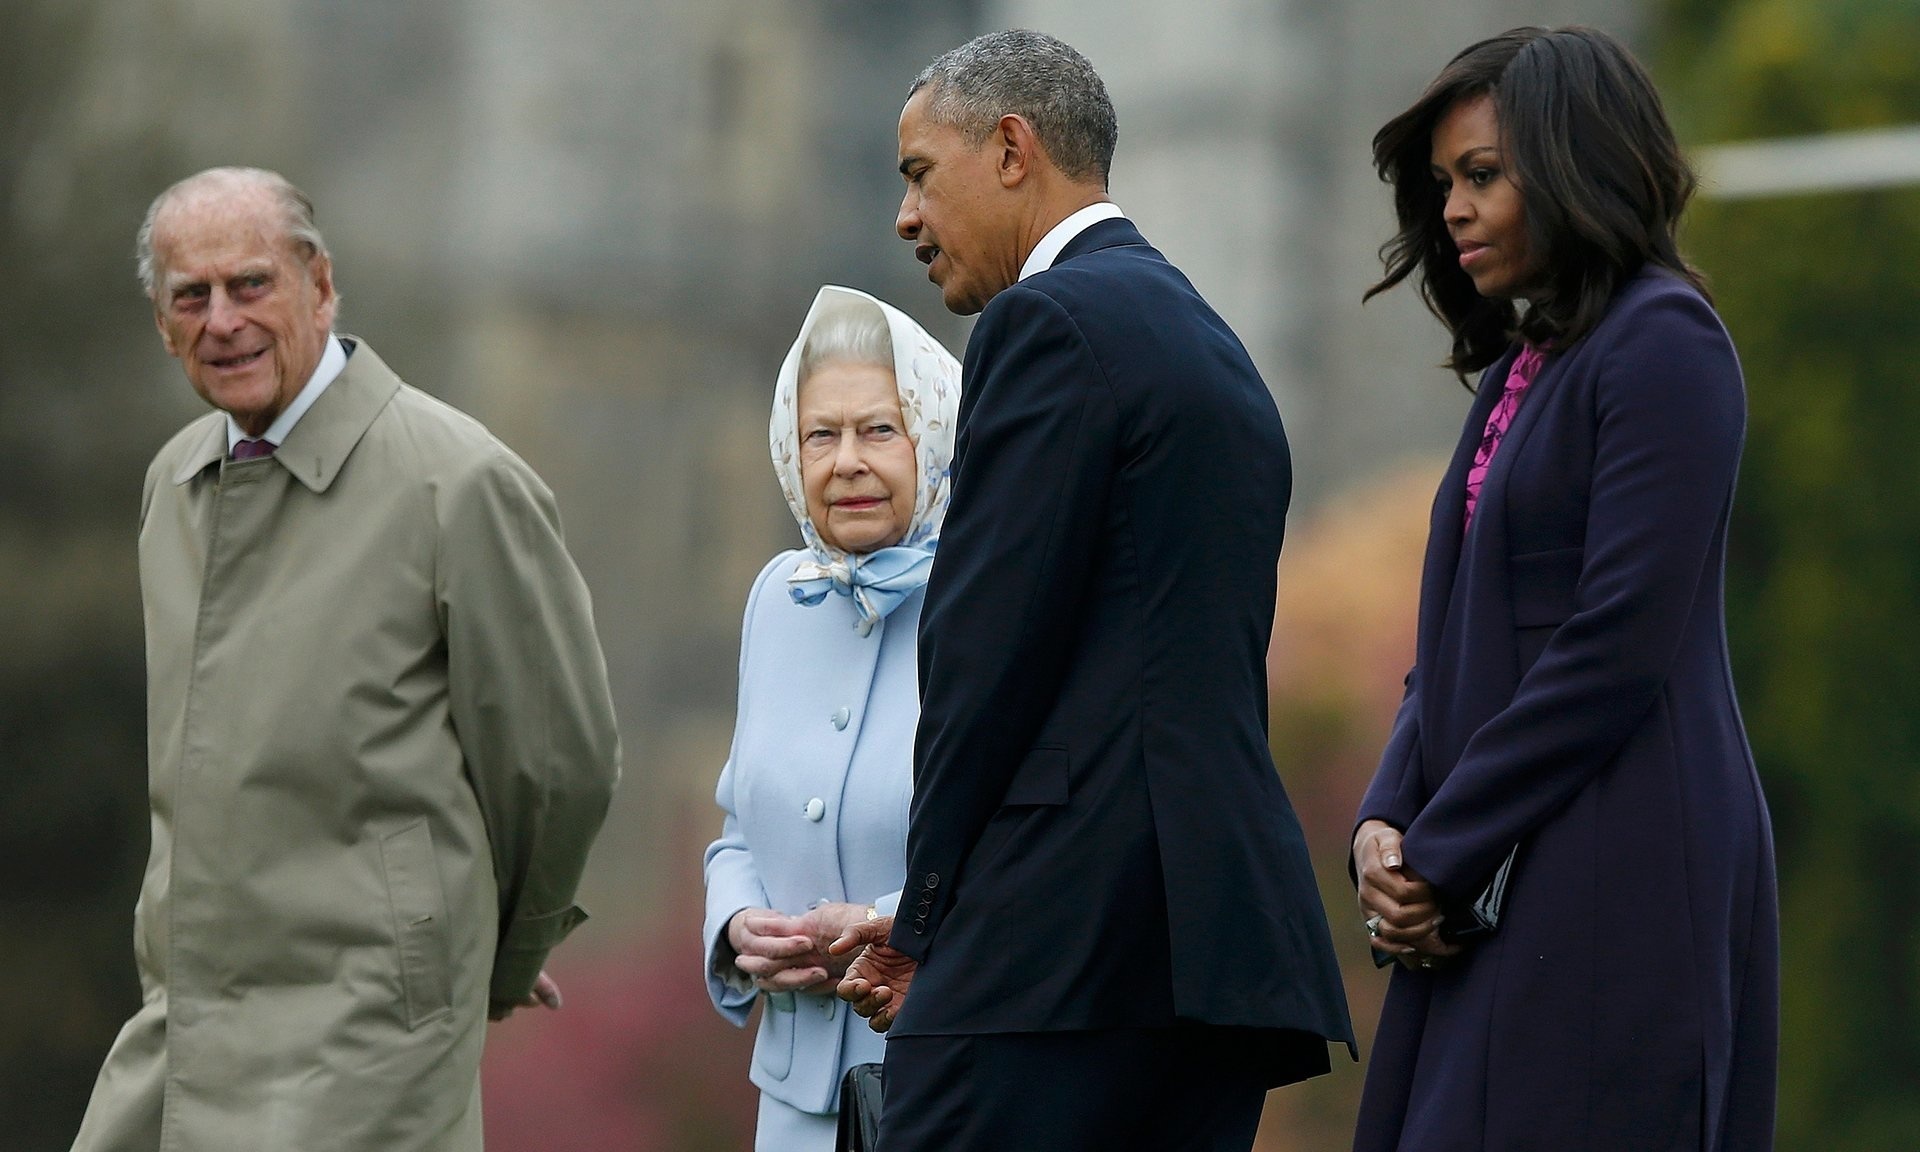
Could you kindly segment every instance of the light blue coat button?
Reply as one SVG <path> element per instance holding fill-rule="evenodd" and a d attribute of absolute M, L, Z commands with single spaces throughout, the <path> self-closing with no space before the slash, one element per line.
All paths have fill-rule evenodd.
<path fill-rule="evenodd" d="M 825 805 L 823 800 L 817 796 L 808 800 L 804 808 L 804 815 L 809 821 L 818 822 L 823 819 L 825 812 Z"/>
<path fill-rule="evenodd" d="M 842 706 L 830 716 L 830 721 L 837 730 L 844 730 L 850 721 L 850 710 Z"/>

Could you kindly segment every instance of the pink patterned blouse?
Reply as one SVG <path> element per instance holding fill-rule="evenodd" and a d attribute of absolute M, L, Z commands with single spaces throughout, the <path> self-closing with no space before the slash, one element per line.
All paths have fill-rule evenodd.
<path fill-rule="evenodd" d="M 1530 344 L 1525 345 L 1511 367 L 1502 395 L 1490 414 L 1466 482 L 1465 526 L 1470 526 L 1484 480 L 1496 452 L 1517 413 L 1523 395 L 1537 374 L 1544 360 L 1544 352 Z"/>

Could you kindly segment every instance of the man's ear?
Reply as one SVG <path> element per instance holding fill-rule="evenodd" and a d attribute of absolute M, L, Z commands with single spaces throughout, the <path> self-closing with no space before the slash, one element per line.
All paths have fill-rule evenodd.
<path fill-rule="evenodd" d="M 333 281 L 330 257 L 324 253 L 315 253 L 308 259 L 306 271 L 313 285 L 320 307 L 326 311 L 327 325 L 331 327 L 337 306 L 337 297 Z"/>
<path fill-rule="evenodd" d="M 1012 190 L 1033 176 L 1044 154 L 1030 123 L 1019 115 L 1010 113 L 1001 117 L 991 138 L 992 142 L 999 150 L 998 175 L 1003 188 Z"/>
<path fill-rule="evenodd" d="M 166 324 L 159 304 L 155 302 L 153 306 L 153 315 L 155 326 L 161 337 L 165 348 L 168 354 L 176 358 L 180 357 L 181 353 L 174 343 L 173 337 Z"/>

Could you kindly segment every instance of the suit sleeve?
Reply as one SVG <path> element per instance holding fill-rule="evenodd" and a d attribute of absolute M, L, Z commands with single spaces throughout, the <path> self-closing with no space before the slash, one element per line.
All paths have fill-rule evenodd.
<path fill-rule="evenodd" d="M 499 936 L 489 992 L 494 1001 L 519 1001 L 529 993 L 550 951 L 587 915 L 572 902 L 593 840 L 601 826 L 620 769 L 616 724 L 586 587 L 565 547 L 553 495 L 525 464 L 502 449 L 450 486 L 443 498 L 438 587 L 447 648 L 451 716 L 489 837 L 500 904 Z"/>
<path fill-rule="evenodd" d="M 952 897 L 961 864 L 1004 797 L 1013 773 L 1035 738 L 1064 677 L 1101 533 L 1118 453 L 1118 414 L 1108 383 L 1078 327 L 1057 301 L 1017 285 L 999 294 L 982 316 L 971 346 L 950 506 L 922 617 L 919 644 L 921 699 L 908 837 L 908 872 L 890 944 L 918 960 L 925 959 Z"/>
<path fill-rule="evenodd" d="M 705 849 L 703 867 L 706 891 L 704 927 L 706 984 L 715 1009 L 734 1025 L 743 1027 L 756 994 L 751 981 L 733 968 L 734 953 L 726 938 L 727 923 L 742 909 L 771 907 L 758 867 L 739 820 L 737 759 L 740 733 L 747 720 L 747 670 L 753 655 L 751 630 L 754 608 L 769 578 L 786 554 L 771 561 L 755 580 L 743 619 L 733 748 L 718 780 L 716 802 L 723 812 L 722 834 Z"/>
<path fill-rule="evenodd" d="M 1595 391 L 1596 427 L 1582 571 L 1576 588 L 1573 613 L 1555 632 L 1505 708 L 1471 737 L 1456 768 L 1409 827 L 1403 844 L 1408 864 L 1451 897 L 1462 898 L 1483 885 L 1516 843 L 1562 808 L 1621 751 L 1663 691 L 1703 580 L 1718 580 L 1707 559 L 1729 512 L 1744 432 L 1745 394 L 1732 345 L 1708 305 L 1691 292 L 1657 295 L 1615 327 L 1621 333 L 1601 364 Z"/>

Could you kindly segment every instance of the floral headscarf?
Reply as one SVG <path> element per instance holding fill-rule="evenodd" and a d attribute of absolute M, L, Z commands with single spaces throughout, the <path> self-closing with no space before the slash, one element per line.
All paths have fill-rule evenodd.
<path fill-rule="evenodd" d="M 926 581 L 949 499 L 951 467 L 960 394 L 961 364 L 908 315 L 866 293 L 831 285 L 821 288 L 779 372 L 770 421 L 770 449 L 777 477 L 810 554 L 788 581 L 796 603 L 818 605 L 832 592 L 851 597 L 858 613 L 856 627 L 863 635 Z M 849 297 L 875 305 L 885 317 L 892 347 L 894 375 L 906 431 L 915 448 L 918 481 L 913 514 L 901 543 L 868 554 L 850 554 L 824 544 L 807 511 L 800 463 L 797 406 L 802 358 L 808 337 L 823 315 L 843 305 Z"/>

